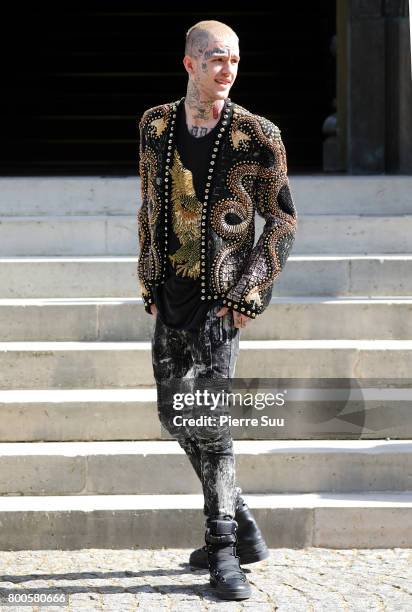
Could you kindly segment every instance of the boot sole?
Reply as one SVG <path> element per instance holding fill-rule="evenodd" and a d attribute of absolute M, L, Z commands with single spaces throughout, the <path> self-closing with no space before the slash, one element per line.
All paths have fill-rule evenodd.
<path fill-rule="evenodd" d="M 250 587 L 248 591 L 245 591 L 242 593 L 237 592 L 236 590 L 223 592 L 219 592 L 215 584 L 211 583 L 211 585 L 214 589 L 215 590 L 215 594 L 220 598 L 226 600 L 241 600 L 250 598 L 252 594 Z"/>

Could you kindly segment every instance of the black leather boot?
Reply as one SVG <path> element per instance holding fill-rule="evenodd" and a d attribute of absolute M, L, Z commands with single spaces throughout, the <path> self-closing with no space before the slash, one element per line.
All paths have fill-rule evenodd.
<path fill-rule="evenodd" d="M 237 554 L 240 560 L 240 564 L 244 565 L 257 562 L 267 558 L 269 555 L 269 551 L 267 547 L 262 534 L 251 511 L 241 496 L 239 495 L 236 507 L 235 520 L 238 524 L 237 535 Z M 193 551 L 190 556 L 189 561 L 190 565 L 194 567 L 208 569 L 207 545 Z"/>
<path fill-rule="evenodd" d="M 208 564 L 210 575 L 210 583 L 216 590 L 216 595 L 222 599 L 232 600 L 248 599 L 251 595 L 251 589 L 246 577 L 239 564 L 239 558 L 236 554 L 236 538 L 237 522 L 228 516 L 219 516 L 207 519 L 205 538 L 207 548 Z"/>

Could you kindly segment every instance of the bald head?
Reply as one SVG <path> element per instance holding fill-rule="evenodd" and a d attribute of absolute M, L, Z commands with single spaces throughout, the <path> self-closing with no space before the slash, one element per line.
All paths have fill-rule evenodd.
<path fill-rule="evenodd" d="M 211 41 L 228 40 L 234 42 L 238 46 L 239 39 L 234 30 L 224 23 L 216 20 L 204 20 L 195 24 L 187 31 L 186 35 L 185 54 L 197 60 L 201 57 L 209 45 Z"/>

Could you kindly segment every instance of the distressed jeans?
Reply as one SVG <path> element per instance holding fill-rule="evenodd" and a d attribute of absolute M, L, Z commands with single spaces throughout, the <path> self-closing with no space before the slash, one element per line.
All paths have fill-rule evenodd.
<path fill-rule="evenodd" d="M 171 394 L 165 391 L 168 384 L 175 389 L 180 380 L 185 390 L 193 383 L 203 383 L 204 388 L 208 388 L 207 380 L 213 379 L 226 380 L 229 386 L 234 373 L 239 349 L 240 329 L 234 326 L 232 312 L 228 311 L 223 317 L 217 317 L 216 313 L 222 308 L 219 304 L 211 307 L 198 331 L 176 330 L 165 325 L 157 314 L 152 341 L 152 361 L 157 390 L 157 406 L 160 422 L 185 451 L 202 484 L 204 499 L 204 514 L 208 517 L 220 514 L 235 517 L 237 495 L 242 491 L 235 484 L 235 461 L 231 431 L 228 424 L 214 426 L 196 425 L 175 425 L 172 418 L 179 414 L 188 415 L 188 409 L 178 412 L 172 402 Z M 219 415 L 227 414 L 225 406 L 219 406 Z M 209 408 L 201 413 L 208 414 Z M 230 392 L 230 387 L 226 386 L 225 390 Z"/>

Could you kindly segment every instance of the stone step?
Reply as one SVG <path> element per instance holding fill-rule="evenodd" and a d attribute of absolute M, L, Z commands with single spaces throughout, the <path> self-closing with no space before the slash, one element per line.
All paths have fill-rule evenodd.
<path fill-rule="evenodd" d="M 0 177 L 0 191 L 2 195 L 0 202 L 0 216 L 95 215 L 103 214 L 134 215 L 141 204 L 140 191 L 140 178 L 136 176 L 126 177 Z M 412 177 L 404 175 L 353 176 L 316 174 L 308 175 L 293 174 L 288 177 L 298 211 L 301 215 L 310 214 L 412 214 L 412 202 L 410 196 L 412 189 Z"/>
<path fill-rule="evenodd" d="M 242 331 L 242 338 L 246 340 L 321 339 L 412 339 L 412 298 L 371 298 L 365 299 L 342 297 L 309 296 L 305 297 L 274 297 L 266 311 Z M 0 341 L 131 341 L 148 340 L 152 337 L 155 319 L 145 312 L 141 298 L 34 298 L 30 299 L 0 299 Z"/>
<path fill-rule="evenodd" d="M 111 495 L 128 494 L 147 495 L 170 494 L 202 494 L 201 484 L 183 450 L 176 441 L 123 442 L 50 442 L 0 443 L 0 495 Z M 236 455 L 237 483 L 245 493 L 264 494 L 327 492 L 346 493 L 377 491 L 412 491 L 412 440 L 372 441 L 346 441 L 326 440 L 280 441 L 276 440 L 254 441 L 235 441 L 234 446 Z"/>
<path fill-rule="evenodd" d="M 154 387 L 129 389 L 29 389 L 0 391 L 0 420 L 4 425 L 0 429 L 0 442 L 82 441 L 151 440 L 172 440 L 171 436 L 161 427 L 157 410 L 157 393 Z M 358 381 L 364 400 L 362 405 L 353 403 L 350 392 L 344 396 L 349 400 L 339 405 L 332 412 L 327 402 L 311 405 L 308 392 L 303 398 L 294 396 L 289 388 L 288 416 L 283 427 L 244 425 L 231 425 L 232 437 L 239 440 L 338 439 L 412 439 L 412 423 L 410 419 L 410 390 L 401 395 L 396 388 L 380 389 Z M 232 406 L 231 413 L 234 417 L 257 416 L 252 408 L 247 412 Z M 262 414 L 272 417 L 271 409 L 267 408 Z M 356 381 L 352 381 L 351 389 L 356 390 Z"/>
<path fill-rule="evenodd" d="M 0 232 L 0 256 L 101 255 L 133 255 L 138 253 L 138 236 L 136 215 L 59 215 L 61 216 L 1 217 Z M 410 252 L 410 238 L 412 231 L 412 215 L 315 215 L 301 216 L 293 250 L 293 254 L 363 254 L 376 253 L 399 254 Z M 256 238 L 260 235 L 264 224 L 264 218 L 257 216 L 256 221 Z"/>
<path fill-rule="evenodd" d="M 0 496 L 0 519 L 2 527 L 2 550 L 76 549 L 95 548 L 127 549 L 132 548 L 196 548 L 204 544 L 203 495 L 102 495 L 98 496 Z M 375 492 L 362 493 L 321 493 L 264 495 L 247 495 L 246 501 L 254 513 L 269 547 L 305 548 L 311 546 L 334 548 L 412 548 L 412 492 Z"/>
<path fill-rule="evenodd" d="M 154 385 L 150 342 L 1 342 L 0 347 L 0 389 L 96 388 L 125 388 Z M 412 364 L 412 340 L 240 340 L 240 352 L 236 368 L 236 377 L 325 378 L 409 378 Z"/>
<path fill-rule="evenodd" d="M 109 297 L 134 298 L 140 296 L 140 287 L 137 280 L 137 257 L 124 257 L 120 256 L 104 257 L 81 256 L 77 257 L 0 257 L 0 299 L 27 298 L 46 298 Z M 367 255 L 291 255 L 281 273 L 275 282 L 273 293 L 274 297 L 309 296 L 315 295 L 368 297 L 373 296 L 391 297 L 400 296 L 412 296 L 412 254 L 393 255 L 380 253 Z"/>

